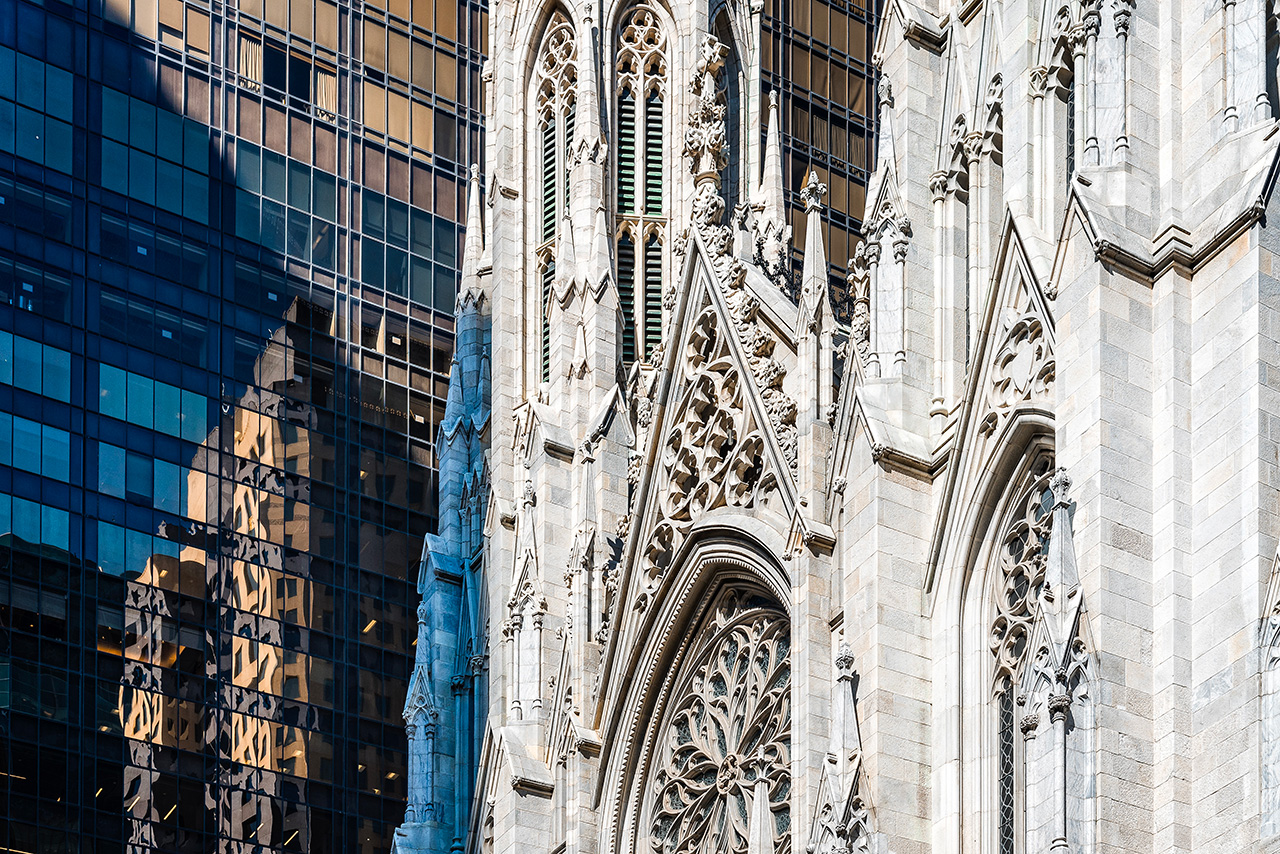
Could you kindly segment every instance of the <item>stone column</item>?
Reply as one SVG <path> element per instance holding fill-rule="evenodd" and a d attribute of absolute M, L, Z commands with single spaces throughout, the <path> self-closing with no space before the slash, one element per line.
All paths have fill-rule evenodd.
<path fill-rule="evenodd" d="M 1078 169 L 1083 162 L 1083 145 L 1081 140 L 1085 130 L 1085 109 L 1086 95 L 1085 90 L 1086 68 L 1085 60 L 1086 54 L 1086 39 L 1085 28 L 1081 25 L 1073 29 L 1070 37 L 1073 61 L 1073 71 L 1072 78 L 1074 109 L 1074 123 L 1075 131 L 1073 143 L 1076 168 Z M 1067 181 L 1071 180 L 1073 176 L 1067 175 Z"/>
<path fill-rule="evenodd" d="M 868 277 L 869 313 L 869 347 L 868 372 L 870 377 L 881 377 L 879 353 L 879 343 L 878 339 L 881 309 L 876 298 L 878 289 L 879 265 L 881 246 L 878 238 L 873 235 L 866 240 L 865 248 L 869 271 Z"/>
<path fill-rule="evenodd" d="M 1057 810 L 1054 821 L 1054 837 L 1050 846 L 1050 854 L 1068 854 L 1069 850 L 1067 839 L 1067 766 L 1066 719 L 1070 701 L 1070 696 L 1063 684 L 1064 693 L 1049 696 L 1048 705 L 1055 739 L 1054 750 L 1055 772 L 1054 777 L 1055 793 L 1054 804 Z"/>
<path fill-rule="evenodd" d="M 893 243 L 893 253 L 895 266 L 896 288 L 899 294 L 900 303 L 895 333 L 895 361 L 894 372 L 897 377 L 905 376 L 906 351 L 905 344 L 907 317 L 906 269 L 905 261 L 909 245 L 907 237 L 901 233 Z"/>
<path fill-rule="evenodd" d="M 1037 66 L 1030 69 L 1030 94 L 1032 98 L 1032 190 L 1035 195 L 1035 208 L 1036 220 L 1047 233 L 1053 225 L 1052 192 L 1047 189 L 1052 185 L 1052 178 L 1049 174 L 1046 152 L 1048 147 L 1045 132 L 1047 103 L 1045 99 L 1049 71 L 1046 66 Z"/>
<path fill-rule="evenodd" d="M 1097 120 L 1098 106 L 1098 77 L 1097 38 L 1100 28 L 1100 16 L 1097 0 L 1086 3 L 1083 18 L 1083 26 L 1085 41 L 1088 100 L 1084 110 L 1087 124 L 1085 150 L 1087 165 L 1100 165 L 1100 148 L 1098 140 Z"/>
<path fill-rule="evenodd" d="M 1235 78 L 1236 74 L 1236 34 L 1237 24 L 1236 19 L 1237 7 L 1236 0 L 1223 0 L 1224 16 L 1224 65 L 1223 74 L 1225 93 L 1225 108 L 1223 116 L 1225 132 L 1230 133 L 1239 129 L 1239 117 L 1236 104 Z"/>
<path fill-rule="evenodd" d="M 986 243 L 982 211 L 981 160 L 984 149 L 983 135 L 979 132 L 971 132 L 965 138 L 963 143 L 969 183 L 967 211 L 968 215 L 968 243 L 967 247 L 969 275 L 968 288 L 968 328 L 969 332 L 968 351 L 971 360 L 976 344 L 976 331 L 980 324 L 979 309 L 983 290 L 984 258 Z"/>
<path fill-rule="evenodd" d="M 1118 0 L 1114 14 L 1114 22 L 1119 44 L 1120 58 L 1120 75 L 1121 97 L 1120 132 L 1115 142 L 1114 149 L 1117 161 L 1121 161 L 1127 157 L 1129 142 L 1128 136 L 1129 78 L 1128 38 L 1133 8 L 1132 4 L 1133 0 Z"/>
<path fill-rule="evenodd" d="M 930 412 L 935 432 L 940 433 L 947 410 L 947 350 L 946 343 L 951 337 L 948 310 L 948 282 L 950 270 L 947 260 L 946 205 L 949 180 L 946 172 L 939 171 L 932 174 L 929 183 L 933 204 L 934 245 L 934 393 Z"/>

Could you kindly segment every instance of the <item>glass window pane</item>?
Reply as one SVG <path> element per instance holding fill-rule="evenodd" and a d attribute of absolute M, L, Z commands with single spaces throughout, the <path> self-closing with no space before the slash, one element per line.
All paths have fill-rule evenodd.
<path fill-rule="evenodd" d="M 152 495 L 152 471 L 151 460 L 141 455 L 130 452 L 126 454 L 125 473 L 126 495 L 140 499 L 150 500 Z"/>
<path fill-rule="evenodd" d="M 42 472 L 44 476 L 64 482 L 69 481 L 70 463 L 70 437 L 67 432 L 44 424 L 42 431 Z"/>
<path fill-rule="evenodd" d="M 98 482 L 99 491 L 121 498 L 125 497 L 125 451 L 121 448 L 105 443 L 99 443 L 98 464 L 99 471 Z"/>
<path fill-rule="evenodd" d="M 40 343 L 21 337 L 14 337 L 14 373 L 15 385 L 26 390 L 39 394 L 41 390 L 42 382 L 43 348 Z"/>
<path fill-rule="evenodd" d="M 13 337 L 11 333 L 0 331 L 0 383 L 12 384 L 13 380 Z"/>
<path fill-rule="evenodd" d="M 13 466 L 39 475 L 42 450 L 41 425 L 36 422 L 15 416 L 13 420 Z"/>
<path fill-rule="evenodd" d="M 65 351 L 45 345 L 44 350 L 43 381 L 43 393 L 47 396 L 55 398 L 65 402 L 70 402 L 70 385 L 71 381 L 70 354 Z"/>
<path fill-rule="evenodd" d="M 188 391 L 182 391 L 182 439 L 197 443 L 203 443 L 207 437 L 206 418 L 206 404 L 204 396 Z"/>
<path fill-rule="evenodd" d="M 178 388 L 168 384 L 156 382 L 155 387 L 155 429 L 166 434 L 177 437 L 181 435 L 181 393 Z"/>
<path fill-rule="evenodd" d="M 126 376 L 125 372 L 115 367 L 103 364 L 99 369 L 100 381 L 99 404 L 99 410 L 101 414 L 120 419 L 125 421 L 126 415 Z"/>
<path fill-rule="evenodd" d="M 132 423 L 150 429 L 153 424 L 154 413 L 153 400 L 153 382 L 145 377 L 130 373 L 127 377 L 127 420 Z"/>

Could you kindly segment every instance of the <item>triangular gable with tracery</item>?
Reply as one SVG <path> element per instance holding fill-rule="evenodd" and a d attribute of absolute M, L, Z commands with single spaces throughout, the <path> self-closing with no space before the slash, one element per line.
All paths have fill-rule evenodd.
<path fill-rule="evenodd" d="M 627 588 L 634 606 L 644 611 L 663 585 L 686 538 L 700 519 L 724 507 L 748 513 L 767 493 L 777 494 L 786 503 L 792 501 L 793 483 L 788 454 L 777 439 L 766 410 L 768 404 L 756 385 L 739 322 L 717 283 L 714 269 L 706 261 L 702 241 L 695 236 L 690 242 L 683 297 L 677 311 L 663 375 L 657 387 L 652 410 L 657 413 L 639 482 L 642 488 L 627 547 L 636 568 Z"/>

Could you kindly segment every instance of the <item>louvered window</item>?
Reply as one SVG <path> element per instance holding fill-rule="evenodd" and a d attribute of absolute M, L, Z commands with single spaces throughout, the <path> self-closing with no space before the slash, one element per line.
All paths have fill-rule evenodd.
<path fill-rule="evenodd" d="M 576 82 L 576 35 L 568 19 L 561 13 L 556 13 L 551 20 L 539 51 L 534 84 L 530 92 L 530 112 L 537 117 L 536 127 L 531 130 L 530 148 L 537 151 L 538 163 L 531 176 L 530 215 L 539 236 L 533 268 L 539 271 L 531 287 L 539 302 L 539 376 L 544 383 L 550 379 L 551 332 L 550 305 L 558 240 L 565 238 L 559 228 L 568 195 L 570 148 L 573 140 Z"/>
<path fill-rule="evenodd" d="M 621 93 L 619 100 L 618 120 L 619 124 L 618 141 L 618 211 L 624 215 L 636 213 L 636 151 L 637 147 L 636 132 L 635 98 L 629 88 Z"/>
<path fill-rule="evenodd" d="M 646 359 L 650 358 L 654 348 L 661 342 L 662 332 L 662 246 L 656 234 L 651 234 L 645 245 L 644 260 L 644 298 L 643 311 L 644 347 L 643 354 Z"/>
<path fill-rule="evenodd" d="M 650 358 L 661 340 L 663 319 L 661 302 L 664 241 L 666 223 L 663 164 L 667 146 L 664 97 L 667 83 L 665 30 L 656 9 L 642 3 L 624 15 L 618 36 L 617 79 L 616 192 L 619 234 L 617 257 L 621 304 L 624 316 L 623 363 Z"/>
<path fill-rule="evenodd" d="M 634 243 L 629 233 L 625 233 L 619 238 L 617 255 L 619 296 L 622 319 L 622 347 L 624 363 L 630 364 L 636 360 L 635 296 L 636 262 Z"/>
<path fill-rule="evenodd" d="M 540 328 L 541 380 L 546 383 L 550 378 L 550 306 L 552 295 L 552 286 L 555 276 L 555 263 L 553 259 L 548 259 L 543 267 L 541 277 L 541 321 Z"/>
<path fill-rule="evenodd" d="M 556 177 L 557 169 L 557 159 L 555 146 L 557 133 L 555 117 L 553 116 L 543 124 L 541 139 L 542 209 L 542 241 L 551 240 L 554 236 L 557 219 Z"/>
<path fill-rule="evenodd" d="M 645 110 L 645 146 L 644 153 L 645 175 L 645 215 L 650 216 L 661 216 L 663 212 L 662 181 L 663 103 L 656 91 L 650 93 L 646 99 Z"/>

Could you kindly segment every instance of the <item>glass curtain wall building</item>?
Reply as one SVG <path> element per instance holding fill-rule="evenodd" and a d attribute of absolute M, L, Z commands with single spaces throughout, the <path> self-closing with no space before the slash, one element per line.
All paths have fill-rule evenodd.
<path fill-rule="evenodd" d="M 764 0 L 762 23 L 762 91 L 778 91 L 782 125 L 783 173 L 793 240 L 794 270 L 799 273 L 805 237 L 804 206 L 798 195 L 812 169 L 829 188 L 824 224 L 824 237 L 830 264 L 834 304 L 847 323 L 849 306 L 845 299 L 847 264 L 859 237 L 868 181 L 874 165 L 874 141 L 877 111 L 874 71 L 871 62 L 878 9 L 877 0 Z"/>
<path fill-rule="evenodd" d="M 184 0 L 0 0 L 0 850 L 20 852 L 385 852 L 404 813 L 406 755 L 402 709 L 415 638 L 416 566 L 423 535 L 435 529 L 434 433 L 444 407 L 468 163 L 478 160 L 485 5 L 471 0 L 239 0 L 239 5 Z"/>

